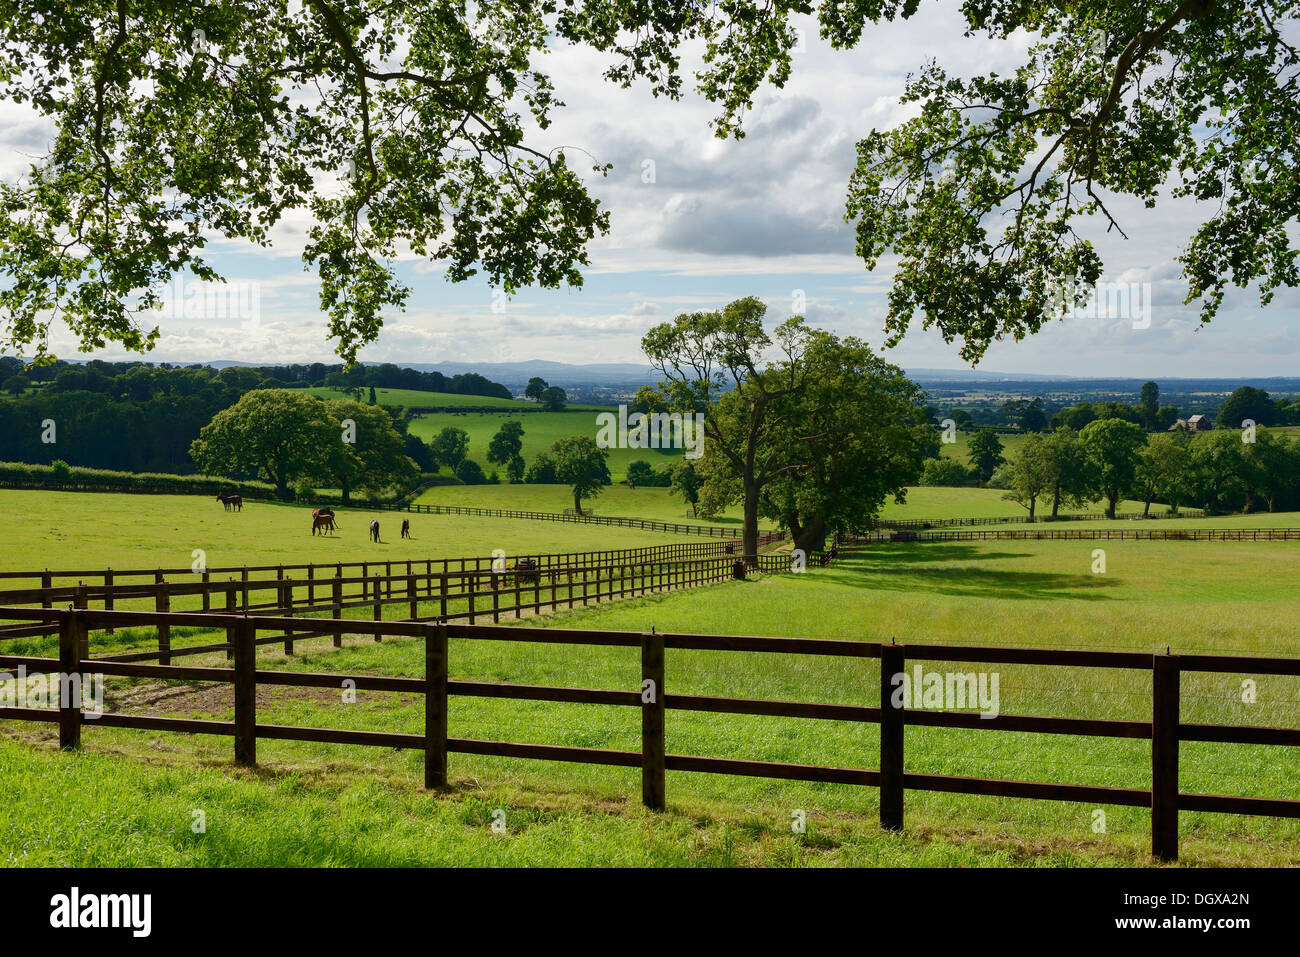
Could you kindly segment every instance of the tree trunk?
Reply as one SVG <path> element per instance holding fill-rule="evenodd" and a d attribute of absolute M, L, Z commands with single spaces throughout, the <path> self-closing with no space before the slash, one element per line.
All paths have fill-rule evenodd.
<path fill-rule="evenodd" d="M 1028 509 L 1028 519 L 1030 523 L 1034 523 L 1035 519 L 1036 502 L 1037 500 L 1036 496 L 1030 498 Z"/>
<path fill-rule="evenodd" d="M 1149 517 L 1150 508 L 1152 503 L 1153 493 L 1148 492 L 1145 499 L 1144 506 L 1143 517 L 1145 518 Z"/>
<path fill-rule="evenodd" d="M 574 494 L 574 506 L 576 514 L 581 515 L 582 511 L 580 494 L 575 489 Z"/>
<path fill-rule="evenodd" d="M 345 481 L 341 483 L 341 504 L 345 506 L 350 505 L 350 488 L 348 483 Z"/>
<path fill-rule="evenodd" d="M 1119 491 L 1108 492 L 1107 499 L 1107 504 L 1106 517 L 1113 520 L 1116 516 L 1116 510 L 1119 497 Z"/>
<path fill-rule="evenodd" d="M 800 529 L 799 534 L 794 543 L 794 547 L 803 549 L 806 556 L 825 551 L 826 529 L 826 524 L 824 516 L 816 515 L 807 524 Z"/>
<path fill-rule="evenodd" d="M 1254 490 L 1249 488 L 1245 490 L 1245 502 L 1244 511 L 1247 515 L 1254 511 L 1256 500 L 1256 494 Z"/>
<path fill-rule="evenodd" d="M 1051 514 L 1051 519 L 1056 520 L 1058 516 L 1058 512 L 1061 498 L 1061 488 L 1059 483 L 1053 487 L 1053 496 Z"/>
<path fill-rule="evenodd" d="M 758 523 L 758 509 L 759 501 L 758 488 L 750 483 L 746 483 L 744 490 L 742 544 L 743 556 L 747 559 L 757 555 Z"/>

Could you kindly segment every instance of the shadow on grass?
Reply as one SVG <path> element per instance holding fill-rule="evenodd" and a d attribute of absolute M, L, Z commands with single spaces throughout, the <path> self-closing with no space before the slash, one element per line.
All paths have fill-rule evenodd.
<path fill-rule="evenodd" d="M 984 566 L 991 561 L 1034 557 L 1032 553 L 1004 551 L 998 553 L 972 545 L 916 543 L 867 549 L 844 557 L 835 570 L 840 581 L 851 587 L 881 590 L 914 591 L 920 589 L 941 595 L 1026 600 L 1062 600 L 1100 601 L 1111 598 L 1102 591 L 1120 585 L 1119 579 L 1085 573 L 1075 574 L 998 569 Z"/>

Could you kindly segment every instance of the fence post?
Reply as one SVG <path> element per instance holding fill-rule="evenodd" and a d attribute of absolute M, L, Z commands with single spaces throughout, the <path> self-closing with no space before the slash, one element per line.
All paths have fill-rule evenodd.
<path fill-rule="evenodd" d="M 104 576 L 104 587 L 105 591 L 103 607 L 105 611 L 110 611 L 114 610 L 114 576 L 111 567 L 106 569 Z M 108 634 L 113 634 L 116 630 L 110 622 L 105 629 Z"/>
<path fill-rule="evenodd" d="M 206 568 L 201 575 L 201 580 L 203 587 L 201 599 L 202 603 L 202 611 L 207 614 L 210 610 L 210 592 L 208 586 L 210 579 L 210 575 Z"/>
<path fill-rule="evenodd" d="M 228 615 L 235 615 L 237 608 L 237 590 L 233 578 L 230 578 L 226 587 L 225 610 Z M 232 659 L 234 654 L 234 634 L 233 625 L 227 625 L 227 639 L 226 660 Z"/>
<path fill-rule="evenodd" d="M 170 624 L 166 619 L 159 618 L 157 626 L 158 653 L 159 665 L 171 665 Z M 155 611 L 160 614 L 168 614 L 170 610 L 170 594 L 167 584 L 161 581 L 156 585 L 155 596 Z"/>
<path fill-rule="evenodd" d="M 449 586 L 449 577 L 446 565 L 444 562 L 444 568 L 439 578 L 440 585 L 439 598 L 439 615 L 442 620 L 446 620 L 448 612 L 448 599 L 447 590 Z"/>
<path fill-rule="evenodd" d="M 343 588 L 340 567 L 332 582 L 332 615 L 336 621 L 342 618 Z M 342 647 L 343 634 L 340 626 L 336 626 L 333 636 L 333 647 Z"/>
<path fill-rule="evenodd" d="M 425 629 L 426 656 L 425 725 L 425 789 L 444 788 L 447 782 L 447 697 L 448 649 L 446 621 L 441 621 L 435 626 Z"/>
<path fill-rule="evenodd" d="M 373 620 L 377 622 L 381 621 L 383 615 L 382 592 L 382 583 L 380 577 L 374 578 L 374 593 Z M 382 634 L 377 631 L 373 634 L 375 642 L 382 642 L 383 638 Z"/>
<path fill-rule="evenodd" d="M 79 653 L 80 638 L 79 631 L 81 615 L 75 610 L 61 613 L 59 620 L 59 748 L 66 750 L 75 750 L 81 747 L 81 716 Z"/>
<path fill-rule="evenodd" d="M 904 711 L 903 706 L 895 707 L 893 702 L 894 676 L 903 674 L 905 670 L 903 646 L 892 644 L 881 646 L 880 667 L 880 771 L 879 799 L 881 828 L 887 830 L 902 830 L 904 816 Z"/>
<path fill-rule="evenodd" d="M 282 591 L 281 601 L 287 617 L 292 617 L 294 613 L 294 603 L 292 579 L 285 578 L 281 587 Z M 286 627 L 283 647 L 285 655 L 292 655 L 294 648 L 293 631 Z"/>
<path fill-rule="evenodd" d="M 248 767 L 256 767 L 256 687 L 255 668 L 256 664 L 255 627 L 250 619 L 243 617 L 236 622 L 234 630 L 234 660 L 235 760 L 237 764 Z"/>
<path fill-rule="evenodd" d="M 642 635 L 641 650 L 642 674 L 642 796 L 644 805 L 653 810 L 664 810 L 666 797 L 665 774 L 665 698 L 664 683 L 665 661 L 663 636 L 653 632 Z"/>
<path fill-rule="evenodd" d="M 1154 655 L 1153 660 L 1152 773 L 1152 855 L 1162 860 L 1173 861 L 1178 857 L 1179 725 L 1180 713 L 1180 665 L 1177 655 Z"/>
<path fill-rule="evenodd" d="M 78 653 L 82 659 L 90 659 L 89 640 L 89 628 L 83 616 L 79 616 L 77 620 Z M 77 610 L 88 610 L 88 596 L 86 586 L 79 582 L 74 592 L 73 607 Z"/>
<path fill-rule="evenodd" d="M 406 586 L 409 605 L 410 619 L 414 621 L 418 619 L 418 603 L 416 579 L 413 574 L 408 574 L 406 580 L 407 584 Z M 409 562 L 408 564 L 408 573 L 409 571 Z"/>

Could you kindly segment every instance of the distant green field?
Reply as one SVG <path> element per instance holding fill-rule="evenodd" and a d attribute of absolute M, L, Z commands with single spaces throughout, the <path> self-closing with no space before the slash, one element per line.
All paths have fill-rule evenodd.
<path fill-rule="evenodd" d="M 426 490 L 416 501 L 421 504 L 559 512 L 572 508 L 572 495 L 566 485 L 503 484 L 497 485 L 473 486 L 439 486 Z M 701 517 L 693 517 L 681 498 L 670 494 L 667 488 L 630 488 L 625 485 L 613 485 L 602 489 L 597 497 L 585 501 L 584 506 L 593 508 L 597 516 L 618 516 L 682 522 L 690 524 L 714 524 Z M 716 524 L 739 525 L 739 508 L 734 508 Z"/>
<path fill-rule="evenodd" d="M 970 487 L 938 487 L 923 486 L 907 488 L 906 505 L 896 505 L 891 498 L 881 510 L 881 518 L 897 520 L 916 519 L 1007 517 L 1027 516 L 1027 510 L 1015 502 L 1004 499 L 1002 490 Z M 1141 511 L 1144 503 L 1125 500 L 1119 506 L 1120 511 Z M 1045 505 L 1040 501 L 1038 515 L 1050 515 L 1050 499 Z M 1081 511 L 1104 511 L 1104 503 L 1098 502 L 1089 506 Z M 1062 508 L 1066 512 L 1079 510 Z M 1162 507 L 1152 505 L 1153 511 Z"/>
<path fill-rule="evenodd" d="M 536 404 L 532 402 L 486 396 L 465 395 L 414 390 L 376 388 L 377 402 L 381 404 L 409 407 L 486 407 L 508 409 L 536 409 Z M 314 387 L 302 390 L 310 394 L 329 399 L 346 398 L 347 394 L 343 390 L 321 387 Z M 368 388 L 361 389 L 362 401 L 368 400 Z"/>
<path fill-rule="evenodd" d="M 504 474 L 503 470 L 487 462 L 487 451 L 490 440 L 505 421 L 519 421 L 524 426 L 523 457 L 530 466 L 537 454 L 550 448 L 557 440 L 575 435 L 588 435 L 595 437 L 599 429 L 596 409 L 580 410 L 571 409 L 561 412 L 537 412 L 521 415 L 470 412 L 461 414 L 445 413 L 422 415 L 410 421 L 410 432 L 427 441 L 447 426 L 463 429 L 470 437 L 469 458 L 479 463 L 488 475 L 494 470 Z M 624 449 L 609 449 L 609 468 L 615 481 L 622 481 L 629 463 L 639 459 L 650 462 L 657 469 L 676 460 L 681 452 L 650 449 Z"/>

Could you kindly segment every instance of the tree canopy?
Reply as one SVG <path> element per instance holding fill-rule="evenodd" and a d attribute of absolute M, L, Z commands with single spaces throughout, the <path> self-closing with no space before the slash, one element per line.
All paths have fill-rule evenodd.
<path fill-rule="evenodd" d="M 589 194 L 566 150 L 541 148 L 538 137 L 562 106 L 541 63 L 545 50 L 579 44 L 607 57 L 604 78 L 616 84 L 646 83 L 657 96 L 681 97 L 685 45 L 704 51 L 694 86 L 719 108 L 712 125 L 718 137 L 743 136 L 741 120 L 763 85 L 784 86 L 800 36 L 790 17 L 815 13 L 823 37 L 842 50 L 869 41 L 871 25 L 918 14 L 918 0 L 735 0 L 724 4 L 644 3 L 639 0 L 489 0 L 462 6 L 309 0 L 295 6 L 250 0 L 178 5 L 160 0 L 89 0 L 74 7 L 45 0 L 0 1 L 0 99 L 29 107 L 54 128 L 53 140 L 20 181 L 0 184 L 0 346 L 45 357 L 51 317 L 65 321 L 88 350 L 114 342 L 138 351 L 154 344 L 161 286 L 180 275 L 219 279 L 203 248 L 214 237 L 269 245 L 274 227 L 289 215 L 307 219 L 304 261 L 315 272 L 336 351 L 349 362 L 379 334 L 384 310 L 403 306 L 409 294 L 392 265 L 405 250 L 444 263 L 452 281 L 481 274 L 508 294 L 525 286 L 580 286 L 590 241 L 610 229 L 609 213 Z M 962 9 L 970 37 L 1029 36 L 1023 62 L 1008 74 L 961 78 L 932 61 L 911 77 L 902 98 L 917 114 L 893 130 L 866 133 L 848 188 L 847 211 L 868 269 L 889 253 L 898 258 L 886 325 L 894 342 L 917 315 L 976 361 L 994 339 L 1028 335 L 1080 299 L 1104 266 L 1080 225 L 1091 218 L 1123 232 L 1111 198 L 1129 196 L 1151 206 L 1166 192 L 1203 201 L 1206 210 L 1180 258 L 1190 298 L 1201 300 L 1203 321 L 1215 316 L 1227 286 L 1258 286 L 1263 301 L 1298 280 L 1292 226 L 1300 206 L 1300 183 L 1293 174 L 1300 132 L 1294 0 L 1162 0 L 1152 3 L 965 2 Z"/>

